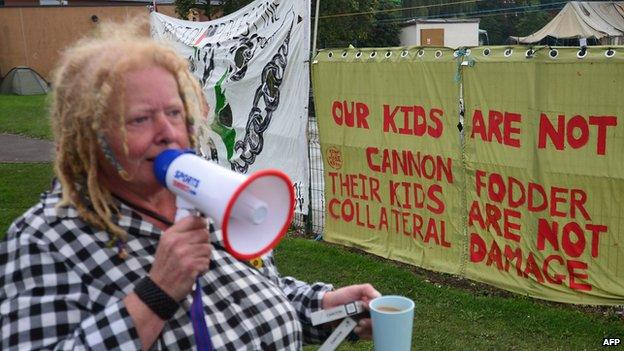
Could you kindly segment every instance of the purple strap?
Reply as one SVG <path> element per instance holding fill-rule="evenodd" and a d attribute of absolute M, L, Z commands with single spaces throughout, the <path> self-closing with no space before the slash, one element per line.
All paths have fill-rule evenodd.
<path fill-rule="evenodd" d="M 198 351 L 213 351 L 214 349 L 211 341 L 204 314 L 201 288 L 199 278 L 197 278 L 195 291 L 190 313 L 191 318 L 193 325 L 195 339 Z"/>

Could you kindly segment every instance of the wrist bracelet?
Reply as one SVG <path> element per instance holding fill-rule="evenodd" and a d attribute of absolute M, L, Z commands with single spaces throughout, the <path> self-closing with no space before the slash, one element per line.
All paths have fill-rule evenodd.
<path fill-rule="evenodd" d="M 179 307 L 178 303 L 158 286 L 157 284 L 153 282 L 149 276 L 147 276 L 140 280 L 138 284 L 135 287 L 134 291 L 142 302 L 143 302 L 156 314 L 163 320 L 168 320 L 175 314 Z"/>

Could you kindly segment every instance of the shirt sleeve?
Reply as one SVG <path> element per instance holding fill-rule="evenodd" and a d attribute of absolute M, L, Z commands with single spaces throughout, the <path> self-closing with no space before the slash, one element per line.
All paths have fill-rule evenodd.
<path fill-rule="evenodd" d="M 111 350 L 115 349 L 132 350 L 140 350 L 140 341 L 132 320 L 121 299 L 112 302 L 105 306 L 96 305 L 90 298 L 98 293 L 68 267 L 61 252 L 57 252 L 42 232 L 22 223 L 22 227 L 13 225 L 4 241 L 0 241 L 0 349 L 5 350 Z"/>
<path fill-rule="evenodd" d="M 321 344 L 331 333 L 332 329 L 327 325 L 323 325 L 313 326 L 311 322 L 311 313 L 322 309 L 322 300 L 326 292 L 333 290 L 333 285 L 320 282 L 309 284 L 289 276 L 281 277 L 275 265 L 272 253 L 263 257 L 263 266 L 261 270 L 263 274 L 276 283 L 281 289 L 291 302 L 297 312 L 303 330 L 304 344 Z"/>

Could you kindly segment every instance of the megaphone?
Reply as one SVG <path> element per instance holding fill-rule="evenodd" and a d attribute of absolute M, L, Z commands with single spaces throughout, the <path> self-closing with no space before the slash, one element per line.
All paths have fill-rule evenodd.
<path fill-rule="evenodd" d="M 238 259 L 246 260 L 258 257 L 275 247 L 286 233 L 294 212 L 294 192 L 291 181 L 288 176 L 279 170 L 271 169 L 260 170 L 248 176 L 234 172 L 198 156 L 191 150 L 168 149 L 160 153 L 154 161 L 154 174 L 161 184 L 177 195 L 178 212 L 176 214 L 176 221 L 187 213 L 185 210 L 194 209 L 212 218 L 216 226 L 222 230 L 225 248 Z"/>

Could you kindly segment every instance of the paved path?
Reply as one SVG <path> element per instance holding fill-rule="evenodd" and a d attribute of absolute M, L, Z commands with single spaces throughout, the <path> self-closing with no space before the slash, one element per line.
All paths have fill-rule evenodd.
<path fill-rule="evenodd" d="M 54 157 L 54 146 L 53 142 L 47 140 L 35 139 L 17 135 L 7 134 L 0 133 L 0 163 L 29 163 L 52 162 Z"/>

